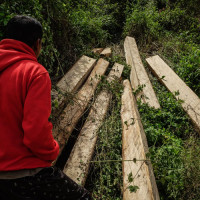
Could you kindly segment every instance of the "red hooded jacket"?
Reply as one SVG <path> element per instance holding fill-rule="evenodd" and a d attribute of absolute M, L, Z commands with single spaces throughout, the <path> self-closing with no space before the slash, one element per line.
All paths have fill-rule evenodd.
<path fill-rule="evenodd" d="M 57 142 L 53 139 L 52 132 L 52 124 L 48 121 L 51 111 L 51 83 L 48 72 L 43 66 L 38 63 L 33 49 L 24 43 L 16 40 L 9 39 L 5 39 L 0 42 L 0 171 L 5 171 L 36 168 L 41 167 L 46 167 L 50 166 L 52 161 L 55 160 L 59 152 L 59 147 Z"/>

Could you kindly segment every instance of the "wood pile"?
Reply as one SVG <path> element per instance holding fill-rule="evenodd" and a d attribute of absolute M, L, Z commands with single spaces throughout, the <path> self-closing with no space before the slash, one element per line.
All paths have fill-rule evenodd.
<path fill-rule="evenodd" d="M 101 52 L 105 49 L 103 48 L 94 48 L 92 51 L 93 53 L 99 55 L 97 54 L 101 54 Z"/>
<path fill-rule="evenodd" d="M 94 94 L 95 90 L 97 86 L 100 81 L 101 76 L 104 75 L 105 72 L 109 64 L 110 63 L 101 58 L 99 60 L 85 83 L 73 99 L 72 104 L 68 104 L 67 106 L 59 117 L 59 123 L 57 127 L 53 129 L 53 134 L 54 138 L 58 141 L 60 147 L 60 151 L 61 153 L 66 143 L 77 123 L 80 118 L 83 114 L 90 100 Z"/>
<path fill-rule="evenodd" d="M 107 47 L 108 48 L 94 48 L 92 51 L 94 54 L 99 55 L 102 57 L 110 57 L 112 53 L 112 52 L 111 48 Z"/>
<path fill-rule="evenodd" d="M 85 183 L 88 172 L 89 166 L 89 162 L 92 158 L 97 139 L 98 136 L 97 133 L 107 113 L 110 101 L 111 101 L 112 95 L 109 90 L 104 90 L 100 92 L 100 93 L 96 98 L 96 99 L 91 109 L 87 119 L 81 131 L 74 147 L 63 171 L 72 179 L 82 185 Z M 120 78 L 123 70 L 123 65 L 122 65 L 115 63 L 115 64 L 111 70 L 106 80 L 110 83 L 114 80 Z"/>
<path fill-rule="evenodd" d="M 109 62 L 102 58 L 97 61 L 86 56 L 82 56 L 62 79 L 58 82 L 57 87 L 62 94 L 58 101 L 59 108 L 63 111 L 58 118 L 59 122 L 53 131 L 54 138 L 57 140 L 60 146 L 60 152 L 61 154 L 73 130 L 75 129 L 78 122 L 85 112 L 92 98 L 93 102 L 87 118 L 79 134 L 75 144 L 65 165 L 63 171 L 76 182 L 81 185 L 85 184 L 98 136 L 98 131 L 104 120 L 108 110 L 112 97 L 111 92 L 106 89 L 102 90 L 97 96 L 94 95 L 97 87 L 101 80 L 101 76 L 103 76 L 109 68 Z M 155 109 L 161 109 L 159 102 L 154 91 L 147 72 L 141 60 L 135 39 L 127 36 L 124 43 L 125 56 L 127 64 L 131 66 L 130 80 L 123 81 L 124 91 L 122 97 L 121 118 L 123 131 L 122 134 L 122 155 L 123 177 L 123 200 L 130 200 L 134 199 L 141 200 L 160 200 L 151 162 L 147 156 L 148 150 L 148 144 L 137 107 L 137 99 L 140 98 L 142 102 L 147 104 Z M 146 60 L 150 69 L 175 97 L 177 100 L 181 99 L 183 108 L 191 119 L 195 126 L 200 131 L 200 101 L 198 97 L 175 73 L 159 56 L 154 56 Z M 108 75 L 106 81 L 110 83 L 116 80 L 120 80 L 124 66 L 115 63 Z M 111 56 L 111 48 L 96 48 L 91 51 L 104 57 Z M 71 101 L 66 104 L 65 98 L 69 92 L 75 93 Z M 130 192 L 128 188 L 132 184 L 140 188 L 135 192 Z M 141 89 L 140 94 L 134 97 L 132 89 L 136 90 Z M 128 180 L 130 174 L 133 178 L 133 183 Z"/>

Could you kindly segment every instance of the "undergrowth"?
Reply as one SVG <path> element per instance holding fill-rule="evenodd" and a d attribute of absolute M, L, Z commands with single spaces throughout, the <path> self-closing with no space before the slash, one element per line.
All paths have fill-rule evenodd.
<path fill-rule="evenodd" d="M 93 160 L 97 162 L 91 164 L 91 166 L 88 179 L 87 178 L 86 186 L 92 193 L 94 199 L 99 200 L 111 200 L 115 199 L 118 200 L 122 199 L 122 164 L 120 161 L 122 158 L 122 129 L 120 113 L 121 107 L 121 96 L 123 91 L 122 80 L 117 80 L 110 83 L 106 81 L 105 77 L 102 77 L 101 83 L 98 85 L 95 96 L 102 90 L 106 90 L 112 93 L 112 100 L 109 105 L 109 109 L 105 120 L 98 132 L 98 139 Z M 115 47 L 112 58 L 106 58 L 110 64 L 108 72 L 116 62 L 124 65 L 122 77 L 128 78 L 130 71 L 130 67 L 125 62 L 124 58 L 116 54 L 116 49 Z M 118 161 L 120 162 L 113 162 L 112 160 Z M 92 54 L 88 52 L 88 56 Z M 111 162 L 107 161 L 111 159 Z M 95 57 L 98 58 L 99 56 Z"/>
<path fill-rule="evenodd" d="M 140 101 L 138 102 L 140 115 L 142 120 L 143 125 L 147 138 L 149 147 L 150 155 L 159 192 L 161 199 L 165 200 L 168 199 L 185 199 L 183 193 L 188 186 L 187 180 L 190 179 L 191 173 L 186 175 L 185 171 L 187 166 L 190 170 L 193 165 L 193 162 L 185 162 L 185 155 L 192 151 L 190 148 L 186 148 L 189 138 L 196 138 L 195 146 L 194 148 L 200 149 L 197 144 L 199 140 L 197 134 L 192 125 L 189 119 L 186 115 L 181 106 L 180 102 L 176 101 L 172 94 L 168 91 L 154 79 L 153 84 L 156 91 L 157 96 L 161 105 L 161 109 L 157 109 L 151 108 L 146 104 L 142 104 Z M 198 193 L 195 193 L 195 189 L 191 189 L 190 191 L 194 193 L 194 199 L 198 199 Z M 199 173 L 199 168 L 197 167 L 195 171 L 192 171 L 198 175 Z M 194 181 L 194 185 L 199 188 L 198 181 Z"/>
<path fill-rule="evenodd" d="M 104 163 L 98 162 L 94 164 L 93 163 L 91 168 L 86 186 L 92 193 L 94 199 L 99 200 L 111 200 L 115 199 L 118 200 L 122 199 L 122 162 L 106 162 Z M 97 161 L 108 160 L 121 160 L 122 142 L 121 138 L 123 138 L 121 134 L 122 130 L 120 118 L 120 103 L 119 99 L 116 101 L 112 101 L 112 104 L 110 106 L 110 113 L 107 117 L 99 131 L 98 137 L 98 141 L 96 147 L 96 151 L 93 160 Z"/>
<path fill-rule="evenodd" d="M 174 36 L 172 39 L 172 35 L 171 37 L 167 37 L 167 38 L 163 43 L 164 48 L 159 53 L 166 61 L 169 65 L 180 77 L 200 98 L 200 85 L 199 81 L 200 77 L 200 50 L 199 45 L 192 42 L 188 42 L 188 41 L 184 42 L 183 36 Z"/>

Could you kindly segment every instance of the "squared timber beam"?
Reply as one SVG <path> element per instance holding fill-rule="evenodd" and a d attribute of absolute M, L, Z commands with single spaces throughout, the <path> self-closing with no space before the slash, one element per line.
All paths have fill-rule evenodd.
<path fill-rule="evenodd" d="M 52 97 L 55 97 L 55 99 L 57 102 L 57 109 L 52 110 L 52 113 L 55 115 L 59 115 L 59 111 L 62 111 L 66 102 L 65 101 L 65 94 L 68 93 L 72 93 L 70 96 L 77 91 L 86 79 L 90 73 L 94 66 L 97 60 L 83 55 L 71 68 L 61 79 L 56 85 L 57 89 L 58 87 L 59 92 L 56 90 L 52 90 L 51 95 L 52 93 Z"/>
<path fill-rule="evenodd" d="M 133 94 L 130 82 L 126 79 L 123 83 L 124 87 L 124 91 L 122 97 L 121 118 L 123 130 L 122 141 L 123 178 L 123 200 L 160 200 L 159 195 L 154 175 L 151 163 L 146 157 L 146 153 L 148 153 L 148 146 L 146 136 L 144 132 L 137 106 L 136 100 Z M 135 185 L 140 188 L 134 193 L 134 192 L 131 193 L 128 188 L 131 185 Z M 128 178 L 130 175 L 133 179 L 133 183 L 129 183 Z"/>
<path fill-rule="evenodd" d="M 133 89 L 136 90 L 140 87 L 142 87 L 142 93 L 140 93 L 137 97 L 142 95 L 142 101 L 149 104 L 149 106 L 156 108 L 160 108 L 160 105 L 157 98 L 152 86 L 152 85 L 145 69 L 141 59 L 139 53 L 135 39 L 127 36 L 124 43 L 124 47 L 126 60 L 127 64 L 131 66 L 131 72 L 130 76 L 131 84 Z"/>
<path fill-rule="evenodd" d="M 151 70 L 154 74 L 159 79 L 162 84 L 166 86 L 166 87 L 174 96 L 178 101 L 180 99 L 184 101 L 181 104 L 183 108 L 190 118 L 197 129 L 197 130 L 200 134 L 200 100 L 198 96 L 186 85 L 184 81 L 180 79 L 178 75 L 157 55 L 146 59 L 147 63 L 148 63 Z"/>

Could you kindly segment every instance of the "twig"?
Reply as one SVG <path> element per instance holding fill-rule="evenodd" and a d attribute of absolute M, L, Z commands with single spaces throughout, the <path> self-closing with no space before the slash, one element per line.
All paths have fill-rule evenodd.
<path fill-rule="evenodd" d="M 99 161 L 89 161 L 86 163 L 96 163 L 109 162 L 136 162 L 133 160 L 101 160 Z M 139 159 L 135 161 L 141 161 L 145 162 L 146 161 L 151 161 L 149 160 Z"/>

